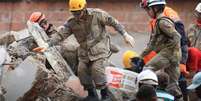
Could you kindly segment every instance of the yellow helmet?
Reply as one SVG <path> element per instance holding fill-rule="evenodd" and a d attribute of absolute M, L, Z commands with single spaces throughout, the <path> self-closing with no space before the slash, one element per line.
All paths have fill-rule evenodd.
<path fill-rule="evenodd" d="M 86 0 L 69 0 L 69 10 L 72 11 L 78 11 L 84 9 L 87 3 L 86 4 Z"/>
<path fill-rule="evenodd" d="M 129 50 L 125 52 L 124 51 L 123 58 L 123 64 L 125 68 L 131 68 L 131 58 L 138 57 L 139 56 L 136 52 Z"/>

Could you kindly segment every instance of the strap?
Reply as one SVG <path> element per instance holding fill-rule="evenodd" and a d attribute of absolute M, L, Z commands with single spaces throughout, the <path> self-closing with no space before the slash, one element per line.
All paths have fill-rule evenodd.
<path fill-rule="evenodd" d="M 165 16 L 163 17 L 162 17 L 156 20 L 156 24 L 157 30 L 158 28 L 160 32 L 164 32 L 160 29 L 159 22 L 161 20 L 165 20 L 169 21 L 167 20 L 171 21 L 175 26 L 175 22 L 170 18 Z M 170 36 L 165 35 L 168 37 Z"/>
<path fill-rule="evenodd" d="M 156 20 L 156 28 L 157 26 L 159 30 L 162 31 L 159 26 L 159 24 L 160 20 L 164 20 L 171 21 L 175 26 L 175 23 L 171 18 L 164 16 Z"/>

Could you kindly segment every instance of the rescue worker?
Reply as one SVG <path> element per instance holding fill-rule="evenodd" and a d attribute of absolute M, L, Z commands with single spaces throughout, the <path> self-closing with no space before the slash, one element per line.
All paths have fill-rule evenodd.
<path fill-rule="evenodd" d="M 69 3 L 69 11 L 71 12 L 73 16 L 69 18 L 69 19 L 64 25 L 60 27 L 60 29 L 58 33 L 58 37 L 56 37 L 52 40 L 56 40 L 60 41 L 65 39 L 72 34 L 74 34 L 77 40 L 80 45 L 78 49 L 78 56 L 79 60 L 78 71 L 78 77 L 80 78 L 81 82 L 88 91 L 92 90 L 93 85 L 90 84 L 90 79 L 91 77 L 93 81 L 96 86 L 97 89 L 101 89 L 102 100 L 110 99 L 109 96 L 109 91 L 106 85 L 105 71 L 104 67 L 108 64 L 108 55 L 109 57 L 111 52 L 110 47 L 110 39 L 109 35 L 106 31 L 106 25 L 114 27 L 124 38 L 126 42 L 133 46 L 134 42 L 134 41 L 133 37 L 128 34 L 125 30 L 123 26 L 114 18 L 106 12 L 100 9 L 90 8 L 86 8 L 87 2 L 86 4 L 86 0 L 70 0 Z"/>
<path fill-rule="evenodd" d="M 186 101 L 187 99 L 187 88 L 186 90 L 187 85 L 186 76 L 190 75 L 189 74 L 187 71 L 183 71 L 181 70 L 186 70 L 186 64 L 188 57 L 188 45 L 187 34 L 186 36 L 184 25 L 177 12 L 173 9 L 167 6 L 165 6 L 165 8 L 163 12 L 163 14 L 165 17 L 172 18 L 170 19 L 174 22 L 176 30 L 178 31 L 181 36 L 181 46 L 182 56 L 179 67 L 180 67 L 180 70 L 181 74 L 179 80 L 179 85 L 181 88 L 182 92 L 184 96 L 184 100 Z M 150 28 L 152 32 L 155 25 L 156 19 L 152 19 L 150 22 Z M 147 56 L 144 57 L 145 63 L 146 63 L 152 58 L 147 58 L 149 57 Z M 154 55 L 155 53 L 155 55 L 157 54 L 153 51 L 148 54 L 150 55 Z"/>
<path fill-rule="evenodd" d="M 191 77 L 197 72 L 199 72 L 201 69 L 201 3 L 199 3 L 196 7 L 194 13 L 194 14 L 196 18 L 195 23 L 190 25 L 188 30 L 187 31 L 189 41 L 190 45 L 189 50 L 188 48 L 189 53 L 189 57 L 188 59 L 187 66 L 190 71 Z"/>
<path fill-rule="evenodd" d="M 165 0 L 142 0 L 141 5 L 141 7 L 145 9 L 145 10 L 151 18 L 156 19 L 155 27 L 154 27 L 152 32 L 151 35 L 150 41 L 146 48 L 142 53 L 140 56 L 143 57 L 150 53 L 152 51 L 154 51 L 158 54 L 152 58 L 144 67 L 144 70 L 149 69 L 154 70 L 152 71 L 164 70 L 169 76 L 170 74 L 170 82 L 171 88 L 168 89 L 174 89 L 175 92 L 170 93 L 175 96 L 176 99 L 182 99 L 182 96 L 180 88 L 178 86 L 178 81 L 180 74 L 179 68 L 179 64 L 181 59 L 181 50 L 180 46 L 181 46 L 180 42 L 181 36 L 177 31 L 175 28 L 175 26 L 174 22 L 169 19 L 171 18 L 164 17 L 163 13 L 165 6 L 166 3 Z"/>
<path fill-rule="evenodd" d="M 170 19 L 174 22 L 176 30 L 178 31 L 181 36 L 181 46 L 182 56 L 179 67 L 180 67 L 180 69 L 181 74 L 179 80 L 179 85 L 181 88 L 182 92 L 184 96 L 184 100 L 186 101 L 187 99 L 187 88 L 186 90 L 187 85 L 186 76 L 190 75 L 189 74 L 188 72 L 182 71 L 181 70 L 187 69 L 186 68 L 186 64 L 188 57 L 188 43 L 187 34 L 186 36 L 184 25 L 177 12 L 173 9 L 167 6 L 165 6 L 165 8 L 163 12 L 163 14 L 165 17 L 172 18 Z M 155 26 L 156 19 L 152 19 L 150 22 L 150 27 L 153 32 L 154 25 Z M 145 55 L 144 60 L 146 57 Z M 154 52 L 150 53 L 151 54 Z"/>
<path fill-rule="evenodd" d="M 180 33 L 181 37 L 181 44 L 182 58 L 180 62 L 180 65 L 184 65 L 185 68 L 186 66 L 186 64 L 188 56 L 188 43 L 187 34 L 186 36 L 184 25 L 177 12 L 173 9 L 167 6 L 165 6 L 163 13 L 164 16 L 170 18 L 171 18 L 171 20 L 175 23 L 175 27 L 178 32 Z M 150 28 L 152 32 L 154 27 L 155 27 L 156 19 L 152 19 L 150 22 Z"/>

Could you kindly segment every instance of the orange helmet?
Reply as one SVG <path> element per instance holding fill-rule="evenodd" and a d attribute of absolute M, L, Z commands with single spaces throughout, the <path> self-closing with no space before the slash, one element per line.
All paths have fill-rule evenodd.
<path fill-rule="evenodd" d="M 30 17 L 29 20 L 33 22 L 39 22 L 44 19 L 46 18 L 44 14 L 40 12 L 33 12 Z"/>

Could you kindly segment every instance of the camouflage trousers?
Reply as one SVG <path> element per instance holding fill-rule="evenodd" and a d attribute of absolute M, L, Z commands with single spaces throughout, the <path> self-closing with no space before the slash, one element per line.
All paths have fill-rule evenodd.
<path fill-rule="evenodd" d="M 164 56 L 159 53 L 149 61 L 144 67 L 144 69 L 148 69 L 146 68 L 153 70 L 153 71 L 164 70 L 164 72 L 166 72 L 170 77 L 170 83 L 174 83 L 178 82 L 179 77 L 180 75 L 179 64 L 180 60 L 179 60 L 175 62 L 170 61 L 174 59 L 172 59 Z"/>
<path fill-rule="evenodd" d="M 171 57 L 166 57 L 162 55 L 159 53 L 154 57 L 145 65 L 144 69 L 150 69 L 154 71 L 156 71 L 161 70 L 165 72 L 169 75 L 170 79 L 169 85 L 173 93 L 170 93 L 175 96 L 180 96 L 182 97 L 181 89 L 179 88 L 178 83 L 179 78 L 180 74 L 179 65 L 180 60 L 176 61 L 178 62 L 173 62 L 170 60 L 175 60 L 170 58 Z"/>
<path fill-rule="evenodd" d="M 84 61 L 80 60 L 79 62 L 78 69 L 78 77 L 79 77 L 82 84 L 85 88 L 86 89 L 91 89 L 95 86 L 92 84 L 96 84 L 95 85 L 97 89 L 101 89 L 106 87 L 106 81 L 105 70 L 105 66 L 107 66 L 108 65 L 107 58 L 101 58 L 103 59 L 99 59 L 94 61 Z M 92 82 L 93 82 L 95 83 L 91 83 Z"/>

